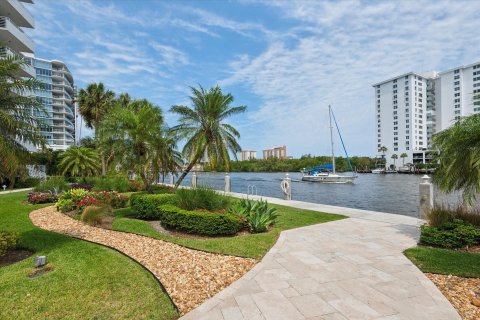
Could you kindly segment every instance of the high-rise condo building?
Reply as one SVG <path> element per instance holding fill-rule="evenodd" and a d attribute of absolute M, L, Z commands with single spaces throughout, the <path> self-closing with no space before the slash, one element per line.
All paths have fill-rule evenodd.
<path fill-rule="evenodd" d="M 395 163 L 391 155 L 396 154 L 399 158 L 403 153 L 407 154 L 404 163 L 425 163 L 430 160 L 431 154 L 432 135 L 449 127 L 461 117 L 480 112 L 480 99 L 474 100 L 480 92 L 480 61 L 472 64 L 455 68 L 442 72 L 431 72 L 423 74 L 411 72 L 374 84 L 375 100 L 375 119 L 376 149 L 387 147 L 385 154 L 388 165 Z"/>
<path fill-rule="evenodd" d="M 46 60 L 38 58 L 30 58 L 31 64 L 35 67 L 36 75 L 36 79 L 43 83 L 42 87 L 34 91 L 38 101 L 40 101 L 46 111 L 36 115 L 41 119 L 42 125 L 40 129 L 46 140 L 47 147 L 56 150 L 64 150 L 75 144 L 75 128 L 76 110 L 74 98 L 75 94 L 75 89 L 74 80 L 71 73 L 65 63 L 57 60 Z"/>
<path fill-rule="evenodd" d="M 287 157 L 287 150 L 285 145 L 282 147 L 274 147 L 270 149 L 263 150 L 263 159 L 274 158 L 282 159 L 286 159 Z"/>
<path fill-rule="evenodd" d="M 16 0 L 0 0 L 0 58 L 15 54 L 18 55 L 24 55 L 21 53 L 26 53 L 33 54 L 35 49 L 34 43 L 30 37 L 26 35 L 22 28 L 34 28 L 34 18 L 22 3 L 33 3 L 33 0 L 24 0 L 20 1 Z M 25 65 L 22 69 L 18 76 L 21 77 L 35 77 L 35 71 L 33 66 Z"/>
<path fill-rule="evenodd" d="M 240 152 L 241 156 L 241 161 L 244 161 L 256 159 L 256 156 L 257 152 L 253 150 L 243 150 Z"/>

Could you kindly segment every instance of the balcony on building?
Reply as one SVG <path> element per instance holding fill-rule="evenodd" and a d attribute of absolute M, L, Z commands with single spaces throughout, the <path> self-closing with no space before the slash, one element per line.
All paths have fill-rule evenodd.
<path fill-rule="evenodd" d="M 23 52 L 34 53 L 35 47 L 34 43 L 20 28 L 8 17 L 0 16 L 0 38 L 4 41 L 4 45 L 8 46 L 8 47 L 17 52 Z"/>
<path fill-rule="evenodd" d="M 36 76 L 36 72 L 34 67 L 30 64 L 28 60 L 26 60 L 26 63 L 22 65 L 17 74 L 20 77 L 26 77 L 33 78 Z M 0 47 L 0 58 L 5 58 L 9 56 L 18 56 L 22 57 L 24 56 L 19 53 L 14 51 L 10 48 L 6 47 Z"/>
<path fill-rule="evenodd" d="M 35 27 L 34 19 L 32 15 L 22 3 L 16 0 L 4 0 L 0 2 L 0 13 L 8 12 L 9 17 L 16 25 L 20 27 L 31 28 Z"/>

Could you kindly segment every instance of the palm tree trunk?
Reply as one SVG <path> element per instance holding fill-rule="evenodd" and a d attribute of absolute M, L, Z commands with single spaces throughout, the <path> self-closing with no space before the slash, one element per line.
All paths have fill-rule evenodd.
<path fill-rule="evenodd" d="M 104 155 L 102 152 L 102 176 L 105 177 L 106 175 L 106 160 Z"/>
<path fill-rule="evenodd" d="M 183 180 L 188 174 L 196 163 L 197 163 L 201 156 L 203 155 L 204 151 L 203 151 L 198 155 L 191 161 L 186 169 L 186 170 L 183 171 L 181 175 L 177 181 L 175 185 L 175 189 L 177 189 L 180 184 Z"/>
<path fill-rule="evenodd" d="M 182 173 L 182 175 L 178 179 L 176 184 L 175 182 L 175 189 L 177 189 L 180 184 L 190 171 L 197 162 L 199 157 L 198 157 L 194 159 L 196 160 L 194 161 L 190 161 L 190 163 L 188 165 L 187 169 L 185 169 Z"/>

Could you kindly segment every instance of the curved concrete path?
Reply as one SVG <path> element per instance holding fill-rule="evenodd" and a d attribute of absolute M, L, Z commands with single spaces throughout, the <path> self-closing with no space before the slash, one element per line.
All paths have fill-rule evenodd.
<path fill-rule="evenodd" d="M 234 320 L 238 319 L 259 320 L 303 319 L 318 320 L 373 319 L 396 320 L 405 319 L 452 320 L 461 319 L 456 311 L 431 281 L 402 254 L 403 250 L 416 245 L 421 221 L 411 217 L 375 212 L 263 197 L 273 203 L 326 212 L 344 214 L 352 218 L 282 232 L 278 241 L 260 263 L 238 281 L 183 317 L 182 320 Z"/>

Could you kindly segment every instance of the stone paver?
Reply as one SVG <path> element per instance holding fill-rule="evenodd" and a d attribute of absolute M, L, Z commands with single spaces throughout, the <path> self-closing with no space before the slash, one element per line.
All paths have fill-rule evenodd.
<path fill-rule="evenodd" d="M 461 318 L 431 281 L 402 254 L 405 249 L 415 246 L 418 238 L 421 220 L 411 217 L 375 212 L 263 197 L 272 203 L 325 212 L 343 214 L 352 218 L 282 232 L 277 242 L 261 262 L 239 280 L 196 309 L 183 316 L 181 320 L 204 319 L 248 319 L 277 320 L 281 319 L 336 320 L 354 319 L 415 320 L 427 319 L 444 320 L 455 320 Z"/>

